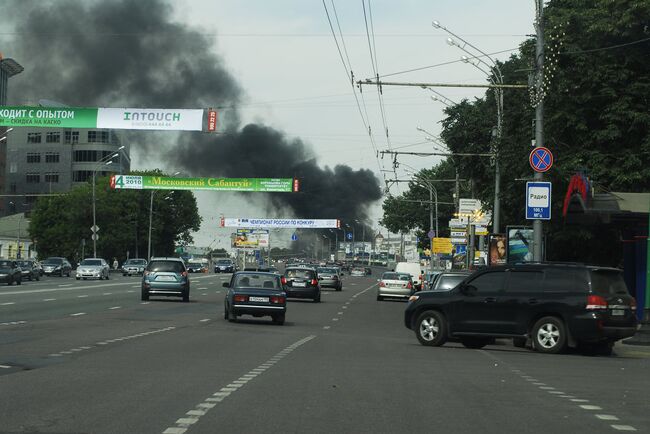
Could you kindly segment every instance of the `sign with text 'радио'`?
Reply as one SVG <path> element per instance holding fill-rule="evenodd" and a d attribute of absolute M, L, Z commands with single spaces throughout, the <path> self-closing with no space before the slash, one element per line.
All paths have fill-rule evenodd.
<path fill-rule="evenodd" d="M 110 185 L 112 189 L 134 189 L 138 190 L 147 189 L 174 190 L 200 190 L 223 191 L 260 192 L 293 192 L 293 178 L 183 178 L 152 176 L 113 175 L 110 180 Z"/>

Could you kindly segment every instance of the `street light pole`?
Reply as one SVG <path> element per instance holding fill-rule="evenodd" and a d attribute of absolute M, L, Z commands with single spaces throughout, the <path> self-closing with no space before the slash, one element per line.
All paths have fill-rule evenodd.
<path fill-rule="evenodd" d="M 150 194 L 150 202 L 149 219 L 148 240 L 147 261 L 151 261 L 151 246 L 152 224 L 152 216 L 153 202 L 153 198 L 155 190 L 152 190 Z"/>
<path fill-rule="evenodd" d="M 100 167 L 98 167 L 93 171 L 92 180 L 92 194 L 93 216 L 93 237 L 92 235 L 93 243 L 93 258 L 97 258 L 97 254 L 96 243 L 97 235 L 95 231 L 96 223 L 96 174 Z M 97 167 L 100 163 L 104 163 L 104 165 L 108 165 L 112 164 L 112 159 L 120 155 L 116 153 L 103 158 L 96 162 Z"/>

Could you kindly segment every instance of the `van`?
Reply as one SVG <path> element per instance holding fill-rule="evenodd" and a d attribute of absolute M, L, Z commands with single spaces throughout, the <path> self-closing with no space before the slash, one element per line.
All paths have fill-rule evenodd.
<path fill-rule="evenodd" d="M 423 272 L 422 268 L 419 263 L 413 262 L 398 262 L 395 267 L 395 272 L 402 273 L 407 273 L 411 275 L 414 287 L 418 291 L 422 289 L 422 278 Z"/>

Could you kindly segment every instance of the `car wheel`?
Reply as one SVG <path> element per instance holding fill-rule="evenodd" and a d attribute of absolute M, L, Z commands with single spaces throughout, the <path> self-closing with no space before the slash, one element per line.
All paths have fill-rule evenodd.
<path fill-rule="evenodd" d="M 36 277 L 36 281 L 40 281 L 40 275 L 37 274 Z"/>
<path fill-rule="evenodd" d="M 80 280 L 80 277 L 76 277 L 76 280 Z M 84 280 L 85 280 L 85 279 L 84 278 Z"/>
<path fill-rule="evenodd" d="M 277 325 L 284 325 L 285 319 L 285 314 L 277 314 L 279 315 L 275 315 L 271 318 L 273 319 L 273 323 Z"/>
<path fill-rule="evenodd" d="M 110 277 L 108 273 L 107 272 L 105 279 L 108 280 L 109 280 Z"/>
<path fill-rule="evenodd" d="M 337 287 L 336 290 L 337 291 L 342 291 L 342 285 L 341 285 Z"/>
<path fill-rule="evenodd" d="M 22 283 L 22 278 L 20 278 L 16 281 L 17 285 L 21 285 Z"/>
<path fill-rule="evenodd" d="M 429 310 L 424 312 L 419 315 L 416 321 L 416 328 L 415 332 L 418 339 L 421 344 L 427 346 L 441 346 L 447 341 L 447 322 L 445 317 L 438 311 Z"/>
<path fill-rule="evenodd" d="M 526 346 L 527 338 L 513 338 L 513 346 L 517 347 L 518 348 L 525 348 Z"/>
<path fill-rule="evenodd" d="M 71 276 L 71 271 L 68 271 L 66 276 L 69 277 Z"/>
<path fill-rule="evenodd" d="M 189 302 L 189 288 L 184 291 L 183 292 L 182 297 L 182 301 L 186 303 Z"/>
<path fill-rule="evenodd" d="M 31 275 L 29 276 L 28 277 L 29 282 L 30 281 L 34 280 L 33 279 Z"/>
<path fill-rule="evenodd" d="M 128 275 L 125 273 L 123 273 L 124 278 L 126 276 Z"/>
<path fill-rule="evenodd" d="M 489 338 L 467 337 L 466 338 L 462 338 L 461 341 L 462 345 L 469 349 L 480 349 L 487 345 L 488 344 L 490 339 Z"/>
<path fill-rule="evenodd" d="M 566 331 L 564 323 L 559 319 L 555 317 L 543 317 L 534 325 L 532 333 L 533 346 L 538 352 L 553 354 L 559 353 L 565 349 L 567 341 Z"/>
<path fill-rule="evenodd" d="M 318 303 L 322 302 L 321 301 L 321 297 L 320 292 L 313 300 L 313 302 Z"/>
<path fill-rule="evenodd" d="M 227 305 L 224 302 L 224 318 L 225 320 L 229 320 L 229 313 Z"/>
<path fill-rule="evenodd" d="M 377 296 L 377 301 L 383 301 L 384 299 L 382 296 L 378 295 Z"/>
<path fill-rule="evenodd" d="M 141 300 L 144 301 L 148 301 L 149 299 L 149 292 L 147 290 L 143 289 L 141 291 Z"/>

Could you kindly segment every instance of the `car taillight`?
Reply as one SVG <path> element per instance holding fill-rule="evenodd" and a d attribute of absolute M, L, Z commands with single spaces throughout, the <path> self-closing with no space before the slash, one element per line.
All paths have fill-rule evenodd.
<path fill-rule="evenodd" d="M 181 274 L 181 276 L 185 277 L 189 276 L 188 275 L 187 271 L 183 271 Z"/>
<path fill-rule="evenodd" d="M 285 297 L 281 296 L 274 296 L 270 297 L 270 302 L 273 304 L 284 304 L 285 302 Z"/>
<path fill-rule="evenodd" d="M 150 271 L 145 271 L 143 272 L 144 276 L 148 276 L 150 273 Z"/>
<path fill-rule="evenodd" d="M 386 286 L 385 282 L 381 281 L 379 283 L 379 287 L 386 287 Z"/>
<path fill-rule="evenodd" d="M 406 287 L 408 289 L 412 289 L 412 283 L 413 282 L 409 281 Z"/>
<path fill-rule="evenodd" d="M 282 285 L 286 285 L 287 284 L 287 280 L 286 277 L 282 276 L 281 279 L 281 283 Z"/>
<path fill-rule="evenodd" d="M 315 285 L 319 284 L 318 283 L 317 279 L 312 279 L 311 281 L 311 285 L 315 286 Z"/>
<path fill-rule="evenodd" d="M 244 295 L 235 295 L 234 297 L 234 301 L 237 302 L 244 302 L 248 301 L 248 296 Z"/>
<path fill-rule="evenodd" d="M 586 309 L 591 310 L 599 310 L 608 308 L 608 304 L 607 300 L 603 297 L 599 295 L 588 295 Z"/>

